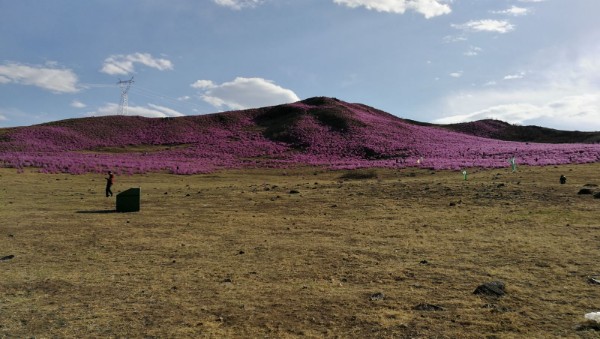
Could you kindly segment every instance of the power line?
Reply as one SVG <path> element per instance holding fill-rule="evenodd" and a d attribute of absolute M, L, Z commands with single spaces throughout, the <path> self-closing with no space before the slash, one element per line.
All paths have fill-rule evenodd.
<path fill-rule="evenodd" d="M 96 84 L 85 83 L 81 84 L 81 87 L 85 89 L 96 88 L 114 88 L 114 84 Z"/>
<path fill-rule="evenodd" d="M 136 97 L 139 96 L 153 100 L 165 102 L 169 105 L 174 105 L 186 110 L 195 110 L 199 112 L 205 111 L 207 107 L 184 100 L 186 99 L 172 97 L 144 87 L 140 87 L 138 83 L 133 80 L 133 75 L 132 78 L 128 80 L 120 80 L 116 83 L 121 89 L 121 96 L 118 108 L 117 114 L 122 115 L 128 114 L 128 94 L 133 93 Z M 114 88 L 114 85 L 106 84 L 94 84 L 89 83 L 81 85 L 87 88 Z M 199 114 L 212 113 L 214 112 L 205 112 Z M 136 87 L 132 86 L 134 82 L 136 83 Z"/>
<path fill-rule="evenodd" d="M 190 108 L 199 110 L 203 110 L 206 108 L 199 105 L 186 101 L 182 100 L 178 98 L 171 97 L 161 93 L 142 87 L 137 86 L 134 88 L 132 88 L 132 93 L 149 98 L 155 100 L 160 100 L 165 101 L 178 106 L 186 106 Z"/>
<path fill-rule="evenodd" d="M 128 107 L 128 92 L 130 89 L 133 83 L 134 83 L 133 76 L 128 80 L 119 80 L 117 83 L 121 89 L 121 96 L 118 110 L 117 115 L 127 115 Z"/>

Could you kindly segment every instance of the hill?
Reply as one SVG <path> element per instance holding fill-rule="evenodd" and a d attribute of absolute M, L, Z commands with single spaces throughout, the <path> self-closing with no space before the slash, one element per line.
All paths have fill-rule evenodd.
<path fill-rule="evenodd" d="M 40 125 L 0 130 L 0 161 L 3 167 L 37 167 L 43 172 L 63 172 L 74 173 L 99 172 L 111 169 L 127 173 L 155 171 L 167 171 L 180 174 L 207 172 L 222 168 L 279 167 L 302 165 L 328 166 L 332 168 L 383 167 L 399 168 L 415 166 L 436 169 L 457 169 L 471 167 L 499 167 L 507 165 L 507 159 L 516 156 L 520 164 L 538 165 L 597 162 L 600 158 L 600 144 L 540 144 L 496 140 L 483 137 L 465 128 L 459 132 L 440 127 L 412 122 L 363 104 L 352 104 L 334 98 L 316 97 L 294 103 L 261 108 L 205 115 L 173 118 L 147 118 L 131 116 L 108 116 L 65 120 Z"/>
<path fill-rule="evenodd" d="M 482 137 L 510 141 L 528 142 L 549 143 L 596 143 L 600 142 L 600 132 L 565 131 L 535 126 L 524 126 L 514 125 L 498 120 L 487 119 L 473 122 L 444 125 L 439 126 L 454 131 Z"/>

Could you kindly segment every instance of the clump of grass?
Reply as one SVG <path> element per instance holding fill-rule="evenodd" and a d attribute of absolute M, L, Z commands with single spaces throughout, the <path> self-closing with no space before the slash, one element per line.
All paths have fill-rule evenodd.
<path fill-rule="evenodd" d="M 354 170 L 346 173 L 341 176 L 340 179 L 351 180 L 359 180 L 372 179 L 377 178 L 377 172 L 373 169 L 369 169 L 367 170 Z"/>

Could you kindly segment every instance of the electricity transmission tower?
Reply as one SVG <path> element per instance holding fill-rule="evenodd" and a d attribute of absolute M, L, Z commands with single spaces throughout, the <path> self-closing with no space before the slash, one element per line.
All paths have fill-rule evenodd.
<path fill-rule="evenodd" d="M 128 107 L 128 92 L 133 83 L 134 83 L 133 76 L 128 80 L 119 80 L 117 83 L 121 89 L 121 96 L 117 114 L 120 115 L 127 115 Z"/>

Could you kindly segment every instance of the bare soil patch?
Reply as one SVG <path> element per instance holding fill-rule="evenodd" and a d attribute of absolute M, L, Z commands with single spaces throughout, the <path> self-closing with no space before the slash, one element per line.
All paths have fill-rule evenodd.
<path fill-rule="evenodd" d="M 207 175 L 181 176 L 162 174 L 118 176 L 113 192 L 137 186 L 142 188 L 141 212 L 115 213 L 115 198 L 105 198 L 103 175 L 51 175 L 0 169 L 0 216 L 0 257 L 14 256 L 0 262 L 0 337 L 221 337 L 486 338 L 600 337 L 595 327 L 584 325 L 584 313 L 599 311 L 600 287 L 589 278 L 599 276 L 600 200 L 576 193 L 586 183 L 599 183 L 600 164 L 570 166 L 522 167 L 514 174 L 508 169 L 470 170 L 467 182 L 460 172 L 417 170 L 376 170 L 376 177 L 341 179 L 348 172 L 317 169 L 225 171 Z M 505 294 L 500 297 L 473 293 L 479 285 L 501 280 Z M 561 173 L 568 177 L 567 185 L 558 184 Z"/>

